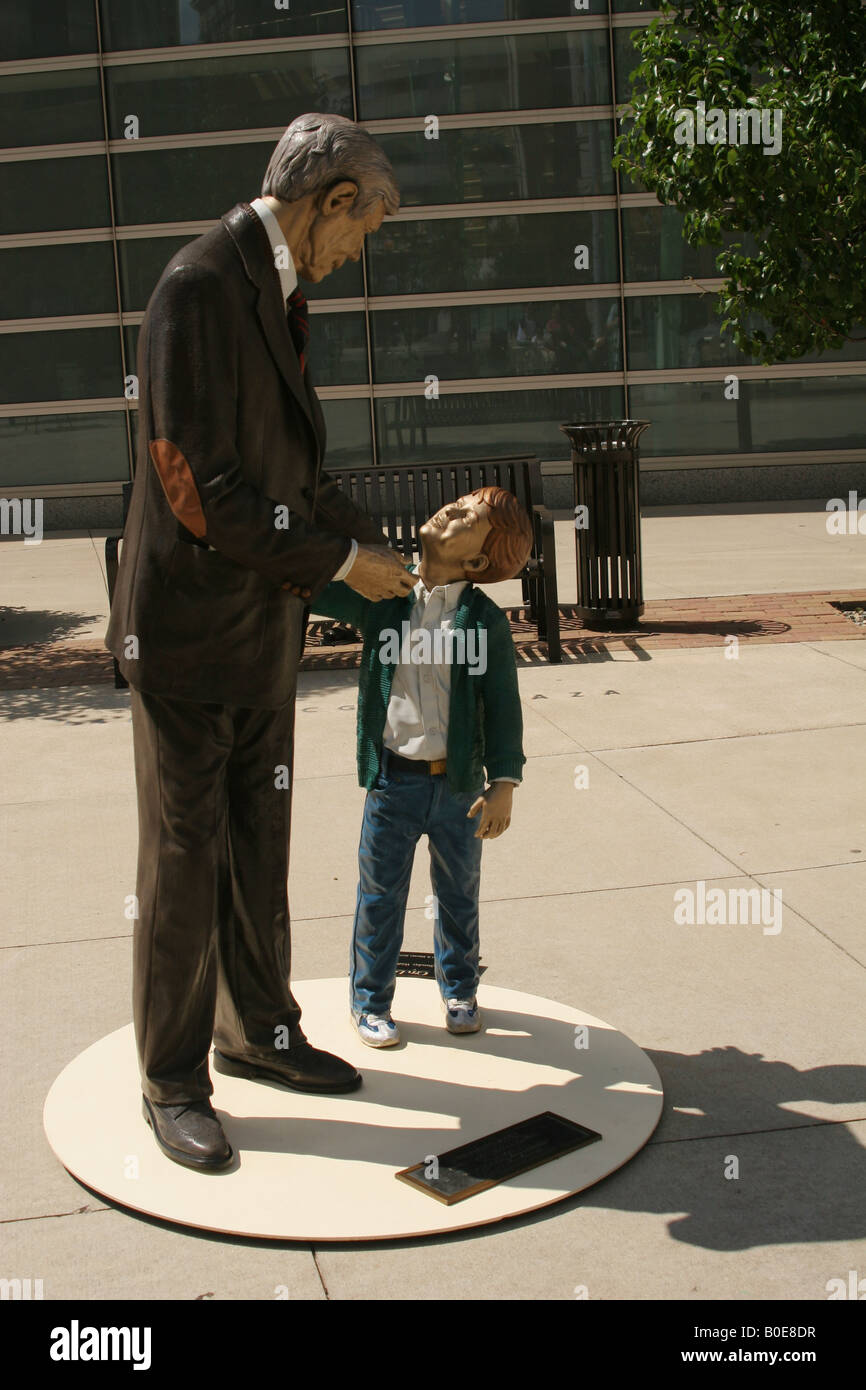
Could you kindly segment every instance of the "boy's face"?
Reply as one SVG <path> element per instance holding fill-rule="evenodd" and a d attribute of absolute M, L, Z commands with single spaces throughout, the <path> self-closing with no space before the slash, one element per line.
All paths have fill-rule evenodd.
<path fill-rule="evenodd" d="M 424 555 L 429 558 L 482 575 L 489 562 L 481 549 L 491 529 L 488 504 L 467 494 L 440 509 L 422 525 L 419 532 Z"/>

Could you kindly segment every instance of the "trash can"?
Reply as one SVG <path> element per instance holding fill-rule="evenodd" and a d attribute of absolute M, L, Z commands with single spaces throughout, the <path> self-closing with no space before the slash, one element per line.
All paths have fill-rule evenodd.
<path fill-rule="evenodd" d="M 638 439 L 651 422 L 644 420 L 619 420 L 560 425 L 571 442 L 574 477 L 578 614 L 589 627 L 634 626 L 644 611 L 642 583 L 639 496 L 639 458 Z"/>

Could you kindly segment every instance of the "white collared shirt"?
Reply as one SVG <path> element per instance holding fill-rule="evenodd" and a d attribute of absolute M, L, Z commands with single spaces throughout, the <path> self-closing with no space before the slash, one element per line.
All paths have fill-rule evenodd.
<path fill-rule="evenodd" d="M 288 300 L 299 283 L 292 255 L 277 218 L 263 198 L 259 197 L 251 202 L 250 206 L 260 219 L 268 236 L 273 251 L 275 267 L 277 271 L 284 300 L 288 309 Z M 357 554 L 358 542 L 352 537 L 350 541 L 351 548 L 346 560 L 332 577 L 332 582 L 344 579 L 351 569 Z"/>
<path fill-rule="evenodd" d="M 451 662 L 446 660 L 420 663 L 402 660 L 395 666 L 383 734 L 384 747 L 407 758 L 428 761 L 437 761 L 446 758 L 451 682 Z M 431 634 L 430 649 L 435 650 L 432 636 L 435 630 L 452 631 L 457 608 L 468 581 L 454 581 L 428 589 L 420 578 L 414 589 L 415 601 L 409 612 L 407 655 L 412 642 L 412 634 L 423 628 Z M 494 779 L 518 783 L 515 778 Z M 399 635 L 402 653 L 404 633 Z"/>
<path fill-rule="evenodd" d="M 446 755 L 451 679 L 450 662 L 409 662 L 402 660 L 395 666 L 383 735 L 384 746 L 407 758 L 431 761 L 444 759 Z M 431 634 L 435 628 L 451 630 L 460 597 L 468 581 L 454 581 L 428 590 L 419 578 L 414 590 L 415 600 L 409 612 L 409 635 L 425 627 Z"/>
<path fill-rule="evenodd" d="M 273 251 L 275 267 L 278 273 L 284 300 L 288 305 L 288 300 L 298 284 L 298 280 L 293 258 L 276 216 L 263 198 L 257 197 L 250 205 L 262 222 L 267 233 Z"/>

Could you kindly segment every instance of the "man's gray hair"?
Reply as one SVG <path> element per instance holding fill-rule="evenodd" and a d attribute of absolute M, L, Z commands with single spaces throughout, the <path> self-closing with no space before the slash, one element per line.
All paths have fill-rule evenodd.
<path fill-rule="evenodd" d="M 400 193 L 392 167 L 384 152 L 371 135 L 355 122 L 335 114 L 307 113 L 295 119 L 286 130 L 273 152 L 265 174 L 261 192 L 290 203 L 347 179 L 357 183 L 359 192 L 348 214 L 358 220 L 380 199 L 384 200 L 386 212 L 393 215 L 400 206 Z"/>

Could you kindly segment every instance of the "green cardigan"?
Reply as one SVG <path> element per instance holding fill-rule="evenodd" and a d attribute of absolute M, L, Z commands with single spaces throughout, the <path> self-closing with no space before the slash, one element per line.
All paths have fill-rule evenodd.
<path fill-rule="evenodd" d="M 448 784 L 455 793 L 475 792 L 483 783 L 485 768 L 488 782 L 502 776 L 521 780 L 525 759 L 522 746 L 522 719 L 513 642 L 507 615 L 481 589 L 469 583 L 461 594 L 452 629 L 486 631 L 486 671 L 473 676 L 465 663 L 452 663 L 446 752 Z M 357 718 L 357 763 L 360 786 L 374 788 L 379 771 L 385 723 L 395 666 L 380 662 L 381 631 L 389 629 L 402 633 L 401 623 L 408 618 L 416 595 L 372 602 L 339 581 L 330 583 L 310 604 L 313 612 L 347 622 L 362 632 L 364 639 L 360 673 Z"/>

